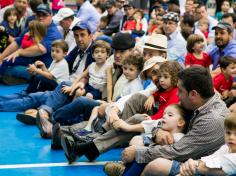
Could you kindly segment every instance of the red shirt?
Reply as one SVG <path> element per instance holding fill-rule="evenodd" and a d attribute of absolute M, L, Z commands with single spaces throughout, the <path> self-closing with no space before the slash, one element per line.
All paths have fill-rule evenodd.
<path fill-rule="evenodd" d="M 154 120 L 156 120 L 162 118 L 164 111 L 166 107 L 172 104 L 176 104 L 179 103 L 179 97 L 177 96 L 178 88 L 176 87 L 168 91 L 160 92 L 158 91 L 153 94 L 153 95 L 155 99 L 159 104 L 158 112 L 150 117 Z"/>
<path fill-rule="evenodd" d="M 12 0 L 0 0 L 0 7 L 3 8 L 6 6 L 13 4 L 14 1 Z"/>
<path fill-rule="evenodd" d="M 231 90 L 233 82 L 233 77 L 231 76 L 227 81 L 223 73 L 219 73 L 221 74 L 216 75 L 213 79 L 214 88 L 220 93 L 222 94 L 223 91 L 227 90 Z"/>
<path fill-rule="evenodd" d="M 201 59 L 196 58 L 193 54 L 194 53 L 187 53 L 187 55 L 185 57 L 185 66 L 190 65 L 190 66 L 195 65 L 200 65 L 204 67 L 208 68 L 211 64 L 212 63 L 211 58 L 207 53 L 203 52 L 203 58 Z"/>
<path fill-rule="evenodd" d="M 127 21 L 126 21 L 123 28 L 125 31 L 130 30 L 135 30 L 136 28 L 136 21 L 134 20 L 129 20 Z M 141 30 L 142 28 L 142 23 L 139 23 L 140 27 Z"/>
<path fill-rule="evenodd" d="M 33 39 L 29 36 L 30 35 L 26 33 L 23 37 L 21 44 L 21 47 L 24 48 L 22 49 L 27 48 L 33 45 L 34 43 Z"/>

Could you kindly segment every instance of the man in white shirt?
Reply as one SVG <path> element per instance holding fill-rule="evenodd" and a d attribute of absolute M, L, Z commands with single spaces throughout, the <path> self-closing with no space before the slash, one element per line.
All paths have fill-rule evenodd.
<path fill-rule="evenodd" d="M 76 45 L 76 44 L 74 36 L 72 29 L 80 20 L 76 17 L 73 16 L 75 15 L 73 10 L 69 8 L 61 8 L 58 12 L 53 18 L 53 19 L 55 22 L 59 22 L 58 29 L 61 33 L 64 38 L 64 39 L 69 46 L 68 54 Z"/>

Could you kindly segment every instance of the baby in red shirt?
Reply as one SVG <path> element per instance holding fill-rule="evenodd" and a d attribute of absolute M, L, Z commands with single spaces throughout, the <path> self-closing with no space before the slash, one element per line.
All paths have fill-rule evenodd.
<path fill-rule="evenodd" d="M 30 22 L 29 23 L 29 32 L 25 33 L 22 40 L 21 45 L 22 49 L 27 48 L 33 45 L 33 44 L 37 44 L 40 43 L 46 34 L 47 30 L 45 26 L 40 22 L 35 20 L 34 20 Z"/>
<path fill-rule="evenodd" d="M 220 59 L 220 63 L 221 73 L 215 76 L 213 79 L 214 88 L 221 94 L 223 100 L 225 100 L 234 95 L 233 94 L 231 91 L 232 86 L 233 82 L 233 74 L 236 74 L 236 59 L 230 56 L 225 56 Z"/>
<path fill-rule="evenodd" d="M 188 52 L 186 56 L 185 57 L 185 67 L 187 68 L 193 65 L 200 65 L 208 69 L 211 64 L 211 59 L 209 55 L 207 53 L 203 52 L 204 46 L 204 38 L 201 36 L 197 34 L 193 34 L 189 36 L 187 42 L 187 50 Z"/>

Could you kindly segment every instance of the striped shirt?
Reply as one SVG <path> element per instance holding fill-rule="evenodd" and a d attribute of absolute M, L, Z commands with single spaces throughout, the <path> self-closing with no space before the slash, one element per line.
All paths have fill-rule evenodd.
<path fill-rule="evenodd" d="M 225 104 L 220 98 L 218 94 L 216 94 L 211 98 L 202 106 L 195 110 L 192 118 L 189 125 L 187 134 L 177 142 L 173 144 L 160 146 L 161 145 L 152 145 L 148 147 L 137 148 L 135 158 L 138 163 L 147 163 L 158 158 L 164 158 L 172 160 L 184 161 L 190 158 L 197 159 L 203 156 L 211 154 L 221 147 L 224 143 L 224 120 L 226 116 L 229 112 Z"/>

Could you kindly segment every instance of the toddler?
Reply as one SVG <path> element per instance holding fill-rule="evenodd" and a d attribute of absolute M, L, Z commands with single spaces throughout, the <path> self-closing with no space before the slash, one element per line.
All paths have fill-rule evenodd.
<path fill-rule="evenodd" d="M 203 51 L 204 47 L 204 41 L 203 37 L 197 34 L 193 34 L 189 36 L 187 42 L 187 50 L 188 52 L 186 56 L 185 57 L 185 67 L 187 68 L 194 65 L 200 65 L 208 69 L 211 64 L 211 59 L 209 55 Z"/>

